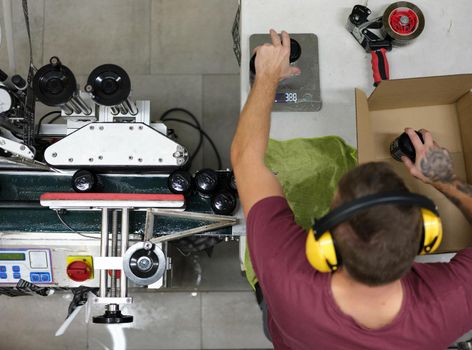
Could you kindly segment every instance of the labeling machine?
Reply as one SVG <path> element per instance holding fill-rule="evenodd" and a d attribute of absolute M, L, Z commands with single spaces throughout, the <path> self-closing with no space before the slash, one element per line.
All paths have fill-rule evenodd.
<path fill-rule="evenodd" d="M 167 286 L 167 272 L 173 267 L 167 252 L 168 243 L 198 234 L 219 239 L 210 242 L 218 242 L 225 237 L 234 237 L 232 230 L 238 219 L 230 215 L 236 210 L 237 194 L 234 179 L 230 171 L 200 170 L 193 178 L 187 172 L 190 155 L 186 148 L 173 139 L 165 124 L 150 122 L 150 101 L 134 101 L 131 96 L 131 83 L 128 75 L 121 67 L 111 64 L 100 65 L 89 74 L 85 89 L 81 91 L 71 70 L 56 57 L 52 57 L 49 63 L 37 70 L 31 69 L 27 80 L 10 77 L 1 71 L 0 102 L 0 148 L 3 152 L 0 158 L 0 294 L 15 296 L 33 293 L 48 295 L 58 288 L 72 290 L 76 296 L 69 313 L 88 299 L 104 306 L 104 314 L 92 317 L 95 323 L 130 323 L 134 316 L 121 314 L 120 305 L 133 303 L 129 286 L 145 286 L 156 289 Z M 59 109 L 57 116 L 65 119 L 65 124 L 42 124 L 44 116 L 35 127 L 34 109 L 36 101 Z"/>

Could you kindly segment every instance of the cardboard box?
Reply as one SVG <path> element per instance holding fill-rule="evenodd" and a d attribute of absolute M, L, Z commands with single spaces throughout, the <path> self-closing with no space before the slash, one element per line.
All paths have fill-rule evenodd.
<path fill-rule="evenodd" d="M 365 92 L 356 89 L 356 114 L 359 163 L 374 161 L 386 161 L 403 177 L 411 191 L 423 194 L 434 200 L 439 209 L 444 229 L 444 238 L 440 248 L 440 252 L 456 251 L 472 244 L 472 227 L 457 208 L 443 195 L 432 187 L 413 178 L 402 164 L 391 158 L 389 150 L 390 143 L 403 132 L 405 127 L 411 127 L 417 130 L 423 128 L 430 130 L 435 140 L 440 146 L 448 149 L 453 157 L 456 175 L 461 179 L 472 184 L 472 92 L 472 74 L 430 77 L 383 81 L 367 99 Z"/>

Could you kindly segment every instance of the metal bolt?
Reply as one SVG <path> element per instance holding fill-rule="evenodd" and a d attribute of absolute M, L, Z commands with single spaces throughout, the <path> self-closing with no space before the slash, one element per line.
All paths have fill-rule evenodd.
<path fill-rule="evenodd" d="M 55 157 L 53 158 L 57 157 L 57 153 L 55 151 L 53 154 L 52 152 L 52 157 Z"/>
<path fill-rule="evenodd" d="M 139 126 L 139 128 L 138 126 L 139 130 L 143 130 L 143 126 Z"/>
<path fill-rule="evenodd" d="M 148 241 L 149 242 L 145 242 L 144 245 L 144 249 L 147 250 L 151 250 L 153 245 L 152 243 Z"/>
<path fill-rule="evenodd" d="M 409 20 L 408 16 L 401 16 L 400 19 L 400 23 L 405 26 L 405 25 L 409 24 L 410 20 Z"/>
<path fill-rule="evenodd" d="M 89 158 L 89 162 L 93 162 L 95 160 L 92 158 L 93 157 Z"/>
<path fill-rule="evenodd" d="M 160 157 L 158 160 L 159 163 L 162 163 L 163 161 L 162 157 L 161 159 Z"/>
<path fill-rule="evenodd" d="M 21 151 L 25 150 L 26 146 L 25 148 L 25 145 L 21 145 L 20 148 L 20 150 L 23 150 Z"/>
<path fill-rule="evenodd" d="M 101 126 L 100 125 L 99 130 L 104 130 L 104 128 L 105 127 Z"/>
<path fill-rule="evenodd" d="M 144 160 L 142 158 L 138 158 L 138 161 L 141 162 Z"/>
<path fill-rule="evenodd" d="M 149 271 L 152 267 L 153 263 L 151 259 L 147 256 L 142 256 L 138 258 L 137 263 L 138 268 L 142 271 Z"/>
<path fill-rule="evenodd" d="M 133 160 L 133 156 L 129 156 L 129 160 Z"/>
<path fill-rule="evenodd" d="M 98 158 L 100 160 L 104 159 L 103 158 L 103 156 L 99 155 Z"/>
<path fill-rule="evenodd" d="M 182 157 L 183 155 L 183 153 L 179 151 L 177 151 L 173 153 L 173 157 L 178 158 Z"/>
<path fill-rule="evenodd" d="M 0 145 L 5 145 L 6 142 L 4 140 L 0 140 Z"/>
<path fill-rule="evenodd" d="M 135 127 L 131 126 L 130 125 L 129 130 L 134 130 L 134 128 Z"/>
<path fill-rule="evenodd" d="M 85 91 L 88 92 L 92 92 L 92 86 L 90 85 L 86 85 L 85 87 Z"/>
<path fill-rule="evenodd" d="M 69 162 L 73 162 L 73 158 L 69 158 L 68 160 Z"/>
<path fill-rule="evenodd" d="M 94 130 L 94 126 L 90 126 L 90 130 Z"/>

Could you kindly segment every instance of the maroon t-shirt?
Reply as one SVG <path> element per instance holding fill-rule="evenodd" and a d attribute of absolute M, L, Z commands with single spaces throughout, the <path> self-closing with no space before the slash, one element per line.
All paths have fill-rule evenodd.
<path fill-rule="evenodd" d="M 247 220 L 247 234 L 251 258 L 269 310 L 269 328 L 275 349 L 305 349 L 316 350 L 347 349 L 351 350 L 380 349 L 385 350 L 392 349 L 433 349 L 444 350 L 453 342 L 472 328 L 472 249 L 466 249 L 460 252 L 448 263 L 414 264 L 411 270 L 402 280 L 404 292 L 403 304 L 399 313 L 391 323 L 379 329 L 370 330 L 356 323 L 354 319 L 342 312 L 335 302 L 330 288 L 331 274 L 318 272 L 312 268 L 305 256 L 306 232 L 295 223 L 293 214 L 284 197 L 268 197 L 256 203 L 250 211 Z"/>

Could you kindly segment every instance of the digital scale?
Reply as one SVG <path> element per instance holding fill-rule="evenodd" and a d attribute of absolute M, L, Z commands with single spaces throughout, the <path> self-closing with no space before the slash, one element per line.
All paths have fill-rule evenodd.
<path fill-rule="evenodd" d="M 53 276 L 51 260 L 51 254 L 49 249 L 32 249 L 26 248 L 24 249 L 0 249 L 0 284 L 14 284 L 16 285 L 19 280 L 22 279 L 35 284 L 53 284 Z"/>
<path fill-rule="evenodd" d="M 273 111 L 280 112 L 284 111 L 303 112 L 312 112 L 319 111 L 322 106 L 320 90 L 319 73 L 318 48 L 318 40 L 315 34 L 290 34 L 290 37 L 300 44 L 301 52 L 299 59 L 292 64 L 301 69 L 301 75 L 289 78 L 279 83 L 279 84 L 274 102 Z M 266 43 L 271 43 L 271 37 L 267 34 L 254 34 L 250 36 L 250 54 L 257 47 Z M 251 84 L 254 79 L 254 75 L 249 71 Z"/>

